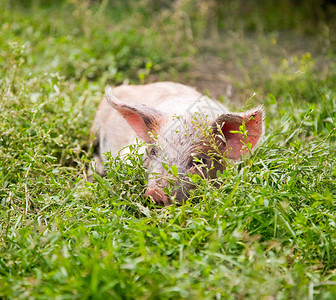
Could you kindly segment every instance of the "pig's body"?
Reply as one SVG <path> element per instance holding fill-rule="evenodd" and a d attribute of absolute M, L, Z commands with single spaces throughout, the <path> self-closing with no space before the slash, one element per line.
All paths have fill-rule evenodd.
<path fill-rule="evenodd" d="M 206 153 L 211 147 L 204 137 L 205 126 L 211 126 L 215 137 L 219 136 L 218 131 L 223 137 L 220 142 L 217 138 L 218 146 L 226 155 L 229 159 L 239 159 L 243 153 L 241 140 L 244 140 L 241 135 L 237 137 L 231 133 L 231 130 L 238 130 L 243 121 L 252 125 L 247 129 L 251 132 L 252 148 L 255 147 L 263 133 L 263 112 L 262 108 L 243 114 L 232 114 L 220 103 L 202 95 L 193 88 L 181 84 L 170 82 L 162 82 L 145 85 L 130 86 L 120 86 L 113 89 L 108 87 L 104 98 L 99 106 L 91 131 L 95 138 L 93 142 L 95 150 L 96 170 L 100 175 L 104 174 L 103 164 L 105 152 L 111 152 L 112 156 L 117 156 L 124 147 L 134 143 L 137 137 L 151 144 L 146 161 L 149 171 L 148 187 L 145 195 L 153 198 L 156 203 L 166 205 L 170 203 L 169 199 L 163 191 L 163 187 L 167 186 L 167 173 L 162 166 L 162 161 L 170 166 L 176 165 L 181 176 L 181 183 L 174 182 L 178 187 L 175 194 L 179 201 L 186 198 L 191 187 L 186 181 L 186 173 L 199 173 L 199 167 L 193 162 L 193 157 L 200 157 L 206 162 L 205 166 L 216 170 L 224 168 L 210 162 Z M 227 130 L 227 135 L 218 130 L 218 123 L 221 123 L 223 129 Z M 257 121 L 249 121 L 252 116 Z M 195 120 L 202 125 L 195 125 Z"/>

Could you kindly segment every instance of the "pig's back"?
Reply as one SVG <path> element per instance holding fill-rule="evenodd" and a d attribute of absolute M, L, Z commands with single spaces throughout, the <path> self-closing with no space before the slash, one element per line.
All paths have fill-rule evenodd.
<path fill-rule="evenodd" d="M 159 82 L 145 85 L 124 85 L 114 88 L 113 92 L 116 97 L 123 101 L 141 103 L 149 106 L 156 107 L 164 102 L 169 98 L 174 97 L 194 97 L 196 99 L 202 95 L 194 89 L 194 88 L 177 83 L 171 82 Z"/>

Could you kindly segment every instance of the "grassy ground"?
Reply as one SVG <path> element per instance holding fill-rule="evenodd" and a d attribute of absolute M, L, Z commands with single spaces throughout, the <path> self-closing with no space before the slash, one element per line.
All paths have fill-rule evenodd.
<path fill-rule="evenodd" d="M 231 1 L 226 10 L 215 1 L 176 1 L 170 8 L 167 2 L 143 1 L 115 1 L 113 6 L 106 1 L 90 4 L 86 1 L 66 1 L 51 5 L 44 1 L 16 2 L 1 0 L 0 27 L 0 296 L 6 299 L 162 299 L 336 299 L 336 158 L 335 151 L 336 93 L 335 32 L 332 25 L 319 14 L 318 20 L 304 27 L 298 21 L 312 16 L 286 6 L 282 7 L 294 21 L 286 23 L 270 8 L 264 7 L 247 12 L 235 1 Z M 106 83 L 117 84 L 124 82 L 141 83 L 159 79 L 168 79 L 197 84 L 209 82 L 208 93 L 222 95 L 223 101 L 236 100 L 228 106 L 239 109 L 263 102 L 267 113 L 265 139 L 257 152 L 249 159 L 229 168 L 214 181 L 193 178 L 199 184 L 187 203 L 158 209 L 142 199 L 146 179 L 140 157 L 131 152 L 128 166 L 118 158 L 110 160 L 108 177 L 92 184 L 86 182 L 86 169 L 90 156 L 88 145 L 89 128 Z M 264 14 L 266 8 L 274 13 Z"/>

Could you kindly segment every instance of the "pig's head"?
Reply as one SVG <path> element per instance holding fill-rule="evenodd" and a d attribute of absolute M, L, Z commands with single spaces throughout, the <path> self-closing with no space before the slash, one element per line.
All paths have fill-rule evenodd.
<path fill-rule="evenodd" d="M 187 174 L 197 174 L 203 177 L 214 178 L 218 170 L 224 170 L 226 163 L 226 159 L 233 160 L 238 160 L 250 151 L 256 148 L 264 133 L 264 112 L 261 106 L 244 113 L 226 113 L 220 114 L 212 119 L 200 114 L 175 116 L 145 105 L 134 103 L 126 103 L 114 97 L 111 87 L 106 88 L 106 99 L 124 118 L 138 136 L 148 144 L 144 163 L 149 173 L 148 184 L 144 197 L 149 196 L 159 205 L 169 205 L 171 200 L 168 195 L 164 192 L 164 188 L 173 187 L 173 194 L 178 201 L 184 201 L 188 196 L 188 191 L 193 187 Z M 167 171 L 171 166 L 176 166 L 178 174 Z M 245 134 L 240 133 L 244 123 Z"/>

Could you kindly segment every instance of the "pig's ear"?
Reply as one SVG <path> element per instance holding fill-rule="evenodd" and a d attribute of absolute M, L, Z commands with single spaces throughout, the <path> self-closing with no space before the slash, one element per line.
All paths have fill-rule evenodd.
<path fill-rule="evenodd" d="M 153 132 L 157 134 L 164 114 L 157 110 L 151 107 L 144 105 L 136 103 L 127 103 L 120 100 L 114 95 L 110 86 L 105 87 L 105 98 L 112 106 L 115 109 L 119 112 L 140 138 L 149 143 L 151 139 L 149 133 Z"/>
<path fill-rule="evenodd" d="M 264 133 L 264 120 L 265 114 L 262 105 L 245 113 L 233 114 L 235 113 L 224 114 L 218 117 L 216 121 L 212 125 L 217 145 L 222 151 L 227 153 L 226 158 L 237 160 L 249 151 L 243 144 L 251 143 L 253 151 L 256 148 Z M 240 127 L 244 122 L 247 133 L 247 138 L 236 131 L 241 131 Z"/>

